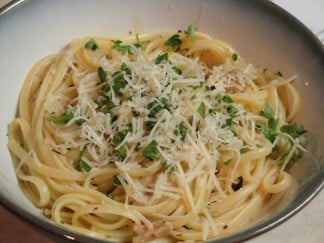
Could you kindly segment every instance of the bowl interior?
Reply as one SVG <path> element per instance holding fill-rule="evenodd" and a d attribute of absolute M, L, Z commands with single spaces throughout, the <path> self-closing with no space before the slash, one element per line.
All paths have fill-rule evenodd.
<path fill-rule="evenodd" d="M 208 0 L 196 1 L 192 0 L 162 1 L 131 0 L 109 1 L 102 0 L 90 1 L 85 0 L 75 1 L 36 1 L 27 1 L 0 17 L 0 100 L 2 113 L 0 117 L 0 195 L 2 202 L 30 220 L 57 233 L 64 233 L 63 229 L 57 228 L 47 221 L 41 214 L 24 196 L 19 188 L 7 147 L 7 125 L 14 117 L 19 91 L 27 71 L 37 60 L 49 54 L 57 52 L 67 43 L 74 38 L 89 35 L 109 36 L 114 37 L 122 35 L 169 30 L 185 29 L 189 24 L 194 24 L 201 31 L 207 33 L 213 37 L 224 40 L 232 45 L 246 61 L 276 71 L 280 71 L 286 76 L 298 74 L 299 79 L 295 82 L 302 96 L 303 104 L 298 120 L 308 130 L 310 153 L 291 170 L 298 180 L 297 193 L 291 196 L 284 207 L 276 209 L 276 213 L 262 220 L 257 227 L 234 235 L 231 239 L 249 238 L 270 228 L 284 220 L 306 204 L 320 189 L 323 182 L 324 169 L 323 152 L 321 146 L 324 142 L 324 132 L 322 128 L 324 121 L 324 106 L 321 106 L 321 97 L 324 93 L 324 84 L 322 80 L 324 76 L 324 48 L 306 28 L 285 12 L 269 2 L 263 1 Z"/>

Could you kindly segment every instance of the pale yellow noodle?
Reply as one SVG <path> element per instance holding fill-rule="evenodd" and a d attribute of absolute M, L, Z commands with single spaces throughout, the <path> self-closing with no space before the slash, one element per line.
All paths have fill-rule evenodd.
<path fill-rule="evenodd" d="M 256 126 L 267 126 L 268 118 L 259 114 L 269 103 L 280 126 L 290 123 L 297 115 L 301 105 L 301 97 L 290 82 L 245 62 L 227 42 L 213 39 L 204 33 L 196 33 L 194 39 L 183 33 L 178 33 L 183 43 L 179 50 L 164 44 L 175 32 L 158 32 L 152 34 L 134 35 L 117 38 L 95 37 L 89 36 L 71 41 L 60 53 L 43 58 L 35 64 L 27 75 L 20 93 L 17 117 L 10 123 L 8 131 L 8 147 L 13 158 L 17 176 L 26 195 L 38 207 L 44 209 L 44 214 L 58 224 L 83 234 L 108 240 L 124 242 L 138 242 L 158 238 L 169 241 L 199 241 L 213 238 L 237 231 L 259 213 L 272 194 L 279 194 L 289 189 L 294 179 L 285 169 L 288 161 L 281 168 L 278 164 L 282 155 L 290 149 L 289 140 L 278 137 L 276 141 L 281 154 L 274 158 L 274 146 Z M 105 116 L 97 117 L 98 103 L 94 102 L 101 90 L 98 66 L 114 70 L 126 62 L 153 63 L 158 56 L 167 52 L 171 61 L 162 64 L 167 66 L 179 61 L 179 67 L 190 76 L 202 67 L 209 70 L 202 78 L 207 80 L 216 67 L 231 67 L 219 80 L 228 75 L 221 93 L 229 96 L 236 108 L 243 109 L 247 116 L 238 121 L 234 121 L 232 129 L 236 132 L 234 139 L 241 139 L 240 149 L 228 147 L 227 142 L 221 142 L 214 148 L 195 139 L 192 134 L 202 126 L 201 120 L 196 119 L 194 97 L 208 97 L 209 87 L 202 91 L 197 81 L 188 97 L 193 103 L 183 106 L 184 114 L 190 114 L 192 120 L 185 121 L 192 126 L 186 137 L 188 142 L 179 156 L 174 156 L 175 151 L 162 144 L 159 148 L 165 159 L 152 162 L 143 160 L 140 156 L 132 157 L 137 148 L 136 144 L 127 148 L 131 153 L 122 161 L 99 161 L 104 153 L 108 154 L 108 141 L 113 142 L 112 134 L 103 134 L 104 129 L 116 129 L 107 127 L 96 127 L 96 137 L 86 140 L 81 139 L 82 133 L 72 121 L 66 125 L 56 125 L 48 120 L 51 115 L 66 112 L 75 106 L 82 92 L 93 100 L 86 99 L 82 102 L 88 102 L 88 109 L 84 111 L 90 124 L 97 126 L 97 119 L 109 119 Z M 145 93 L 150 93 L 159 82 L 157 76 L 150 74 L 132 85 L 139 88 L 145 80 Z M 113 40 L 119 39 L 123 45 L 130 45 L 137 54 L 122 54 L 115 49 Z M 89 159 L 80 162 L 88 164 L 90 172 L 81 171 L 76 162 L 82 148 L 86 148 L 85 157 Z M 92 39 L 98 44 L 98 50 L 85 48 L 86 43 Z M 185 156 L 194 151 L 200 151 L 192 159 L 196 165 L 188 163 Z M 133 118 L 132 126 L 145 127 L 143 120 Z M 182 76 L 176 87 L 186 88 L 186 78 Z M 133 113 L 120 105 L 120 113 L 128 114 L 125 119 Z M 166 116 L 158 122 L 172 121 L 174 116 Z M 188 59 L 192 62 L 197 62 L 197 67 L 187 67 Z M 147 137 L 153 136 L 159 127 L 158 123 Z M 170 163 L 174 166 L 163 169 L 161 163 Z M 136 49 L 135 43 L 141 44 L 142 50 Z M 228 103 L 219 107 L 223 112 Z M 112 97 L 119 100 L 118 94 L 113 93 Z M 208 106 L 200 116 L 208 113 Z M 116 149 L 124 149 L 121 142 Z M 237 78 L 236 73 L 241 73 L 242 79 Z M 107 146 L 94 146 L 95 142 Z M 170 86 L 161 95 L 170 91 Z M 136 162 L 133 168 L 128 164 Z M 162 76 L 169 75 L 167 70 Z M 279 86 L 279 81 L 286 82 Z M 169 158 L 180 158 L 173 161 Z M 157 181 L 164 182 L 158 185 Z"/>

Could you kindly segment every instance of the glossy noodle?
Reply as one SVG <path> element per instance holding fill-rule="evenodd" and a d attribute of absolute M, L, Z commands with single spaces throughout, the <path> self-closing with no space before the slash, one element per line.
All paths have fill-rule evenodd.
<path fill-rule="evenodd" d="M 305 130 L 292 120 L 297 116 L 301 103 L 299 94 L 292 84 L 296 77 L 284 78 L 280 72 L 276 73 L 244 62 L 243 58 L 228 44 L 195 31 L 192 25 L 186 31 L 146 34 L 113 39 L 91 36 L 73 40 L 59 53 L 44 58 L 35 64 L 28 74 L 20 93 L 17 116 L 9 125 L 8 146 L 14 160 L 17 177 L 26 196 L 38 207 L 44 209 L 44 215 L 62 226 L 91 236 L 113 241 L 143 242 L 154 239 L 165 239 L 171 241 L 204 240 L 230 234 L 249 222 L 267 203 L 273 195 L 289 190 L 294 180 L 287 170 L 290 162 L 299 159 L 305 150 L 302 146 Z"/>

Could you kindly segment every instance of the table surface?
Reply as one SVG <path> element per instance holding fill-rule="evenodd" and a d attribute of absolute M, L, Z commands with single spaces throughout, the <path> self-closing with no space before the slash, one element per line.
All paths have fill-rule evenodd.
<path fill-rule="evenodd" d="M 292 242 L 297 243 L 308 242 L 317 243 L 324 242 L 324 232 L 323 228 L 324 222 L 324 190 L 319 195 L 306 206 L 303 210 L 281 225 L 270 231 L 256 238 L 249 241 L 249 243 L 272 242 L 282 243 Z M 11 242 L 40 242 L 45 243 L 64 242 L 71 242 L 43 230 L 38 227 L 31 224 L 13 213 L 0 204 L 0 243 Z M 278 4 L 287 10 L 298 18 L 316 34 L 317 34 L 322 41 L 324 40 L 324 15 L 320 13 L 324 8 L 324 0 L 312 0 L 312 4 L 310 5 L 308 0 L 290 1 L 292 0 L 273 0 Z M 7 3 L 11 0 L 0 0 L 0 7 L 4 6 Z"/>

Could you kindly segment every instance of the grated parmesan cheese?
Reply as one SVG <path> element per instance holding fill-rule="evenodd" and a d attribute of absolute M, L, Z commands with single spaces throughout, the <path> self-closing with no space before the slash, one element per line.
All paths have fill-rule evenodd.
<path fill-rule="evenodd" d="M 106 82 L 100 82 L 96 71 L 86 73 L 82 72 L 73 76 L 77 95 L 68 108 L 75 115 L 64 127 L 73 128 L 76 122 L 80 122 L 78 129 L 71 130 L 71 134 L 58 131 L 57 135 L 64 142 L 56 146 L 62 148 L 88 146 L 85 163 L 92 168 L 99 168 L 113 162 L 121 172 L 118 177 L 126 193 L 125 206 L 132 201 L 138 204 L 149 205 L 161 197 L 166 197 L 178 200 L 184 192 L 189 194 L 189 190 L 180 191 L 174 182 L 183 186 L 209 171 L 210 175 L 217 173 L 218 164 L 221 159 L 219 149 L 231 150 L 238 153 L 246 142 L 235 134 L 235 124 L 242 123 L 248 126 L 256 126 L 250 118 L 251 114 L 244 106 L 238 103 L 230 104 L 223 101 L 223 97 L 234 91 L 239 92 L 246 88 L 246 79 L 253 79 L 249 71 L 250 65 L 244 70 L 240 70 L 228 60 L 223 64 L 209 68 L 197 58 L 187 57 L 175 52 L 169 52 L 169 59 L 158 64 L 154 61 L 161 53 L 153 52 L 150 56 L 140 48 L 132 47 L 132 59 L 113 50 L 113 59 L 106 56 L 98 56 L 96 60 L 105 73 Z M 157 157 L 154 171 L 162 171 L 148 183 L 144 183 L 145 173 L 145 168 L 150 166 L 150 157 L 145 157 L 145 148 L 151 153 L 149 146 L 153 140 L 157 143 L 153 158 Z M 226 196 L 216 176 L 211 176 L 212 180 L 208 184 L 215 187 L 221 196 Z M 54 104 L 65 97 L 51 96 L 47 102 Z M 203 234 L 205 239 L 209 231 L 208 220 L 204 224 Z M 253 140 L 254 134 L 243 134 L 247 141 Z M 195 208 L 195 200 L 188 194 L 190 206 Z M 228 113 L 229 105 L 235 112 L 235 117 Z"/>

